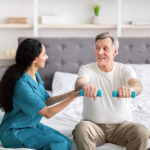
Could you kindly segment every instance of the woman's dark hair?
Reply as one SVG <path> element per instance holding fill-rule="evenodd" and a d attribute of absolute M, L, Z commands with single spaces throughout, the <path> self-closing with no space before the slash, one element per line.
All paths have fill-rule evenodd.
<path fill-rule="evenodd" d="M 0 82 L 0 108 L 4 111 L 8 113 L 9 112 L 13 109 L 13 106 L 12 99 L 15 86 L 16 83 L 18 79 L 22 76 L 25 71 L 32 63 L 35 58 L 38 57 L 42 50 L 42 45 L 38 40 L 34 39 L 25 39 L 24 41 L 20 43 L 17 49 L 16 56 L 15 58 L 16 64 L 11 65 L 5 72 Z"/>

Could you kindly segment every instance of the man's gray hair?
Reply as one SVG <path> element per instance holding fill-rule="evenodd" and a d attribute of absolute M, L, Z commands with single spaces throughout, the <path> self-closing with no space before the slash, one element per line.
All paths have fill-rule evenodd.
<path fill-rule="evenodd" d="M 102 33 L 96 36 L 95 41 L 96 43 L 96 41 L 101 39 L 110 38 L 112 40 L 112 44 L 114 49 L 118 49 L 119 47 L 119 42 L 117 38 L 112 35 L 112 34 L 108 32 L 103 32 L 105 33 Z"/>

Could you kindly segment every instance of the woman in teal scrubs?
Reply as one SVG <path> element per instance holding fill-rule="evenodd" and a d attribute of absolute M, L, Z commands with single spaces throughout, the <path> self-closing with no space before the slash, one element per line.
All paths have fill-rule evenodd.
<path fill-rule="evenodd" d="M 44 125 L 40 123 L 42 116 L 49 118 L 56 114 L 56 113 L 60 111 L 68 105 L 78 94 L 74 91 L 61 96 L 57 96 L 56 99 L 54 98 L 51 99 L 49 95 L 46 91 L 43 85 L 38 69 L 45 67 L 45 62 L 48 57 L 46 51 L 44 47 L 38 40 L 32 39 L 25 39 L 18 47 L 15 60 L 16 60 L 16 64 L 12 65 L 7 69 L 0 82 L 0 108 L 4 110 L 5 112 L 2 122 L 0 126 L 0 139 L 5 147 L 14 148 L 29 148 L 41 150 L 70 150 L 72 143 L 68 138 L 52 128 Z M 62 100 L 65 99 L 64 101 L 52 107 L 48 107 L 46 106 Z"/>

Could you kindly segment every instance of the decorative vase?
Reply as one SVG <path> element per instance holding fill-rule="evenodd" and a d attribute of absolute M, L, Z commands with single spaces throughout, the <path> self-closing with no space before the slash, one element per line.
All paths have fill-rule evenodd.
<path fill-rule="evenodd" d="M 91 22 L 94 24 L 101 24 L 101 17 L 99 16 L 93 16 Z"/>

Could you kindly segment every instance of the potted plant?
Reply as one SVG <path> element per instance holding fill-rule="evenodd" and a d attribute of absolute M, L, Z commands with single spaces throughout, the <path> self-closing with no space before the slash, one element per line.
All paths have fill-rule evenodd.
<path fill-rule="evenodd" d="M 100 5 L 95 5 L 94 8 L 94 12 L 95 16 L 99 16 L 100 9 Z"/>
<path fill-rule="evenodd" d="M 95 24 L 100 24 L 101 23 L 100 12 L 100 5 L 96 4 L 98 5 L 94 5 L 93 9 L 94 13 L 94 16 L 92 18 L 92 23 Z"/>

